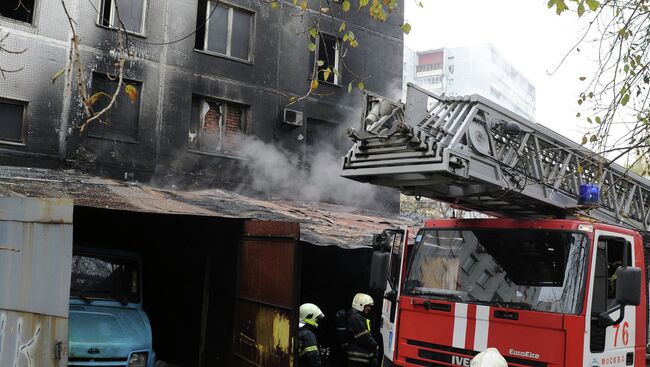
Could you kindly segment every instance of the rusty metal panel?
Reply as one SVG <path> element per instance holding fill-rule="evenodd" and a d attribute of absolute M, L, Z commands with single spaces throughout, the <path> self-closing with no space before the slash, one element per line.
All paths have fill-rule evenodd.
<path fill-rule="evenodd" d="M 254 239 L 248 238 L 241 245 L 239 255 L 240 260 L 238 273 L 239 279 L 238 296 L 251 300 L 257 300 L 266 303 L 292 309 L 295 290 L 289 285 L 293 284 L 294 272 L 295 244 L 292 242 L 263 239 Z"/>
<path fill-rule="evenodd" d="M 235 303 L 235 310 L 233 337 L 233 366 L 253 366 L 284 367 L 293 366 L 293 353 L 294 337 L 297 330 L 297 311 L 299 275 L 296 264 L 298 257 L 296 244 L 299 237 L 299 227 L 297 223 L 247 221 L 244 226 L 244 232 L 238 253 L 238 284 Z"/>
<path fill-rule="evenodd" d="M 2 282 L 0 289 L 0 366 L 22 367 L 27 366 L 64 366 L 67 362 L 65 350 L 68 336 L 67 327 L 72 247 L 72 203 L 68 200 L 57 200 L 30 198 L 0 198 L 0 278 Z"/>
<path fill-rule="evenodd" d="M 267 366 L 290 366 L 292 354 L 291 329 L 291 311 L 244 300 L 236 300 L 237 313 L 234 325 L 236 325 L 234 336 L 233 353 L 243 361 L 242 365 Z"/>

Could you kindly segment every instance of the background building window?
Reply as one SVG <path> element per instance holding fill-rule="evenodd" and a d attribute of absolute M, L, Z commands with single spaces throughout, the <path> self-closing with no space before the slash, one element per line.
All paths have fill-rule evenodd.
<path fill-rule="evenodd" d="M 205 26 L 200 28 L 196 36 L 195 48 L 247 61 L 251 59 L 252 40 L 254 16 L 252 12 L 219 3 L 218 5 L 213 2 L 204 2 L 204 4 L 199 4 L 199 14 L 204 14 L 198 17 L 202 22 L 207 19 Z"/>
<path fill-rule="evenodd" d="M 210 99 L 199 96 L 194 96 L 192 102 L 192 110 L 191 123 L 189 135 L 189 145 L 190 149 L 195 149 L 206 152 L 220 153 L 221 152 L 235 152 L 239 143 L 239 139 L 244 132 L 246 109 L 244 106 L 228 102 Z"/>
<path fill-rule="evenodd" d="M 17 101 L 12 101 L 0 100 L 0 141 L 19 143 L 23 143 L 24 137 L 24 116 L 25 104 Z"/>
<path fill-rule="evenodd" d="M 334 69 L 340 72 L 339 67 L 339 39 L 333 36 L 325 34 L 319 34 L 319 37 L 317 41 L 318 51 L 315 56 L 315 60 L 324 62 L 322 66 L 318 66 L 318 80 L 335 84 L 339 84 L 339 78 L 334 71 Z M 325 79 L 325 70 L 329 68 L 330 72 Z"/>
<path fill-rule="evenodd" d="M 33 15 L 35 6 L 35 0 L 0 0 L 0 15 L 3 17 L 9 18 L 23 22 L 32 23 L 33 19 Z"/>
<path fill-rule="evenodd" d="M 132 101 L 126 93 L 122 89 L 117 97 L 115 102 L 108 112 L 101 117 L 102 122 L 98 121 L 94 121 L 90 123 L 88 135 L 94 137 L 122 140 L 137 142 L 138 137 L 139 119 L 140 96 L 142 93 L 142 83 L 124 79 L 123 83 L 133 85 L 138 91 L 136 99 Z M 103 92 L 110 96 L 114 93 L 118 85 L 118 81 L 109 79 L 105 74 L 93 73 L 92 86 L 92 94 Z M 93 106 L 93 111 L 99 111 L 109 104 L 110 98 L 106 96 L 102 96 Z"/>
<path fill-rule="evenodd" d="M 124 29 L 130 32 L 142 34 L 144 31 L 145 10 L 146 0 L 103 0 L 100 17 L 100 24 L 107 27 L 122 28 L 122 24 L 124 25 Z"/>

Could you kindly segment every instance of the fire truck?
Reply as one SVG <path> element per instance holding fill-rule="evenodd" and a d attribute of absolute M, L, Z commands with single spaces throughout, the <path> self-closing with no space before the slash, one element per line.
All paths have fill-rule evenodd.
<path fill-rule="evenodd" d="M 405 194 L 443 201 L 454 207 L 483 213 L 485 218 L 427 220 L 409 247 L 407 230 L 389 230 L 377 237 L 370 282 L 380 285 L 383 301 L 381 327 L 384 366 L 469 366 L 471 358 L 486 348 L 497 348 L 511 366 L 586 366 L 647 366 L 648 308 L 647 250 L 650 246 L 650 182 L 541 125 L 528 120 L 480 96 L 452 97 L 439 96 L 409 83 L 405 102 L 396 102 L 368 92 L 360 128 L 347 131 L 355 144 L 343 159 L 341 175 L 353 180 L 394 188 Z"/>

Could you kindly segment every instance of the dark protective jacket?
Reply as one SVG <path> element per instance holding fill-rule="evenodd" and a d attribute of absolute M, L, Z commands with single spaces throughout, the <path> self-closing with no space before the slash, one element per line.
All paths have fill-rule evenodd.
<path fill-rule="evenodd" d="M 370 321 L 366 318 L 358 311 L 351 308 L 347 313 L 347 327 L 352 337 L 346 351 L 347 358 L 349 366 L 365 365 L 369 366 L 376 363 L 377 343 L 370 332 Z"/>
<path fill-rule="evenodd" d="M 315 328 L 312 326 L 307 324 L 300 328 L 298 334 L 299 367 L 321 367 L 321 361 L 316 337 L 314 332 Z"/>

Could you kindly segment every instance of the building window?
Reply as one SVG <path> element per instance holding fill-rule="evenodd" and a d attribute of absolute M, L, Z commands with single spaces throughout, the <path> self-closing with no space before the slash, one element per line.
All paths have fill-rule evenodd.
<path fill-rule="evenodd" d="M 437 63 L 435 64 L 417 65 L 416 68 L 416 72 L 422 72 L 436 70 L 441 70 L 443 66 L 442 63 Z"/>
<path fill-rule="evenodd" d="M 340 44 L 339 39 L 333 36 L 320 33 L 317 42 L 318 47 L 315 57 L 317 63 L 318 73 L 318 80 L 335 84 L 339 84 L 339 78 L 338 73 L 340 72 L 339 67 L 340 58 L 339 54 Z M 318 61 L 322 61 L 322 65 L 318 65 Z M 325 72 L 329 67 L 329 72 Z"/>
<path fill-rule="evenodd" d="M 110 139 L 131 142 L 137 142 L 138 137 L 139 119 L 140 96 L 142 91 L 142 83 L 124 79 L 123 81 L 124 85 L 133 85 L 138 91 L 137 97 L 133 101 L 122 89 L 119 93 L 114 103 L 107 113 L 101 117 L 101 121 L 92 121 L 89 127 L 88 135 L 93 137 Z M 118 85 L 117 79 L 113 80 L 104 74 L 94 73 L 92 80 L 92 94 L 94 95 L 99 92 L 107 94 L 102 97 L 92 106 L 94 111 L 99 111 L 108 105 L 111 97 L 115 91 Z"/>
<path fill-rule="evenodd" d="M 19 143 L 24 143 L 24 119 L 25 103 L 14 101 L 0 100 L 0 142 Z"/>
<path fill-rule="evenodd" d="M 195 96 L 192 101 L 192 112 L 189 136 L 189 148 L 205 152 L 220 153 L 236 152 L 239 140 L 245 129 L 246 113 L 246 107 L 238 104 Z"/>
<path fill-rule="evenodd" d="M 254 30 L 254 13 L 252 12 L 220 3 L 208 1 L 199 4 L 199 14 L 204 14 L 197 18 L 202 20 L 201 25 L 205 20 L 205 26 L 198 27 L 195 44 L 195 48 L 201 50 L 226 56 L 246 61 L 251 61 L 251 53 Z"/>
<path fill-rule="evenodd" d="M 35 0 L 2 0 L 0 3 L 0 15 L 3 17 L 10 18 L 19 21 L 28 23 L 32 23 L 33 19 L 33 15 L 35 6 Z"/>
<path fill-rule="evenodd" d="M 492 275 L 489 271 L 485 270 L 483 271 L 485 272 L 481 273 L 481 274 L 476 282 L 478 285 L 484 289 L 488 288 L 487 287 L 488 282 L 492 276 Z"/>
<path fill-rule="evenodd" d="M 477 262 L 478 262 L 478 260 L 475 255 L 471 254 L 472 255 L 468 256 L 462 265 L 462 270 L 468 275 L 470 275 L 472 270 Z"/>
<path fill-rule="evenodd" d="M 100 15 L 100 24 L 104 26 L 116 28 L 123 28 L 127 31 L 140 34 L 144 34 L 144 23 L 146 8 L 146 0 L 103 0 L 102 3 Z"/>

